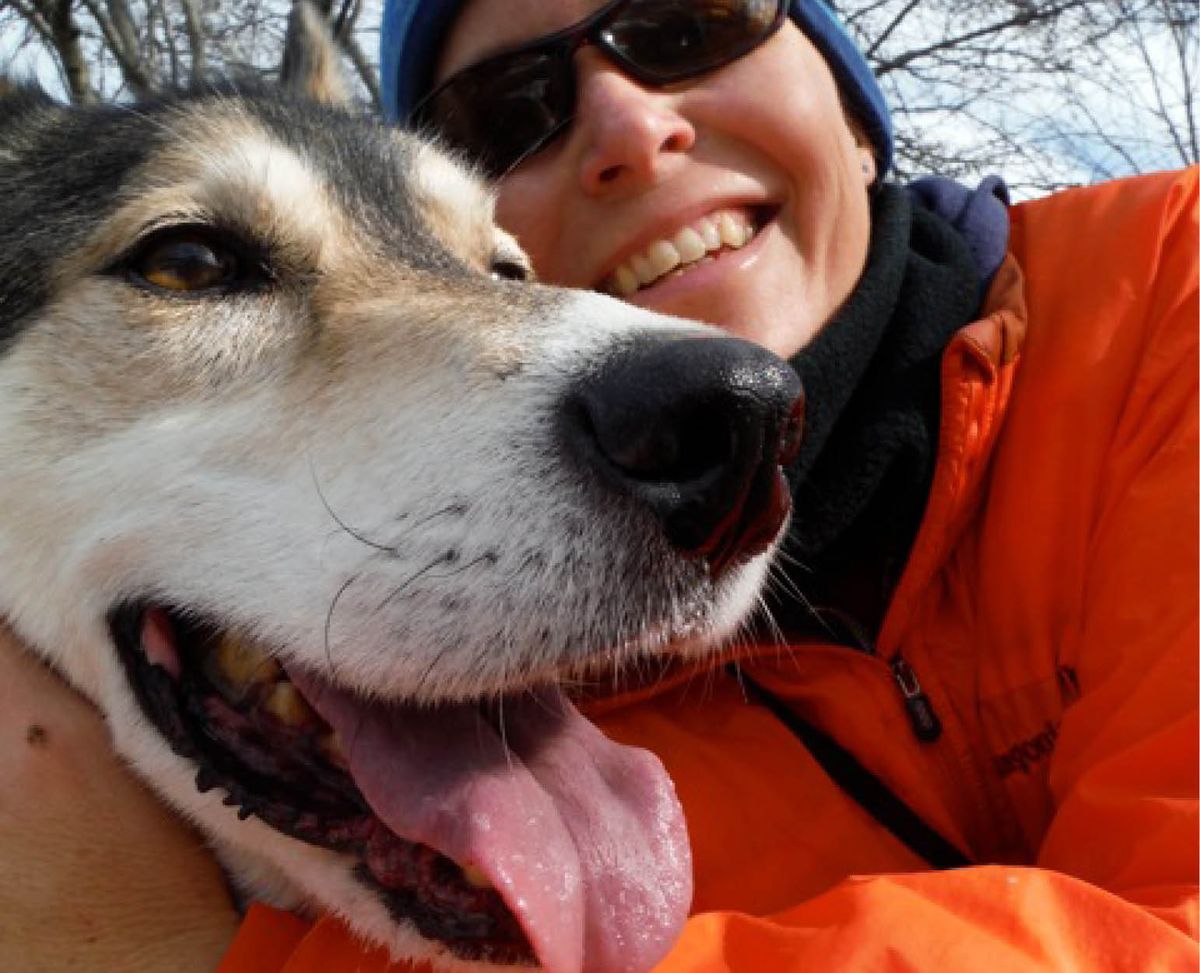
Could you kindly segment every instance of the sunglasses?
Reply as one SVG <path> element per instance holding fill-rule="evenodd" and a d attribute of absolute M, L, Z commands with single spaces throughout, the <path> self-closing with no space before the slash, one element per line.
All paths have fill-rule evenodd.
<path fill-rule="evenodd" d="M 760 45 L 782 25 L 789 0 L 613 0 L 578 24 L 493 56 L 459 71 L 433 90 L 415 109 L 409 122 L 437 134 L 478 162 L 493 176 L 503 175 L 552 141 L 573 119 L 577 97 L 573 56 L 583 46 L 592 45 L 637 82 L 657 88 L 691 79 L 731 63 Z"/>

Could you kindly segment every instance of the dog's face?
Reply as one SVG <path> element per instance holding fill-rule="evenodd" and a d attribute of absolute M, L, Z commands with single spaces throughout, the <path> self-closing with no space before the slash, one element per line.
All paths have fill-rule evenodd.
<path fill-rule="evenodd" d="M 642 346 L 705 342 L 711 330 L 655 317 L 603 297 L 529 285 L 523 254 L 492 222 L 489 195 L 455 163 L 409 137 L 339 112 L 263 94 L 170 99 L 132 109 L 67 110 L 28 93 L 10 97 L 0 118 L 0 612 L 107 715 L 118 747 L 167 799 L 211 835 L 238 879 L 285 906 L 331 909 L 398 955 L 430 958 L 449 968 L 539 963 L 556 970 L 647 969 L 673 941 L 691 898 L 687 837 L 669 780 L 653 757 L 610 744 L 576 712 L 561 688 L 618 674 L 660 654 L 699 651 L 726 639 L 753 606 L 782 519 L 775 442 L 792 434 L 794 388 L 773 401 L 763 466 L 729 502 L 744 523 L 718 553 L 662 511 L 679 484 L 611 442 L 631 420 L 613 403 L 612 361 L 628 373 Z"/>

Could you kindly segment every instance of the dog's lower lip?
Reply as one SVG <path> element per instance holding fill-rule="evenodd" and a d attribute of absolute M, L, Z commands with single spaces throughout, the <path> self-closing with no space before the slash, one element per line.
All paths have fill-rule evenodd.
<path fill-rule="evenodd" d="M 161 605 L 134 602 L 121 605 L 110 614 L 110 628 L 130 684 L 143 709 L 175 752 L 197 764 L 196 787 L 203 793 L 217 788 L 242 819 L 253 816 L 292 838 L 359 858 L 358 879 L 377 891 L 394 918 L 414 922 L 425 937 L 442 942 L 453 953 L 467 959 L 523 964 L 532 963 L 532 950 L 520 926 L 496 891 L 469 879 L 459 866 L 434 850 L 391 833 L 371 811 L 341 761 L 327 759 L 334 742 L 327 725 L 306 704 L 279 667 L 268 664 L 244 640 Z"/>

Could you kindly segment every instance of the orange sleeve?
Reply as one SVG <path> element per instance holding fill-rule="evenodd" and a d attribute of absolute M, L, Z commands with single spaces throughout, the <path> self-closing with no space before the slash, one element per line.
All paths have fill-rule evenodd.
<path fill-rule="evenodd" d="M 992 973 L 1030 973 L 1036 969 L 1088 973 L 1180 973 L 1198 970 L 1197 944 L 1191 937 L 1110 893 L 1051 870 L 996 867 L 969 868 L 959 872 L 885 876 L 848 880 L 829 892 L 775 917 L 757 918 L 738 913 L 707 913 L 690 918 L 680 941 L 655 973 L 808 973 L 813 970 L 870 973 L 979 969 Z M 378 950 L 366 950 L 336 920 L 324 919 L 311 928 L 288 914 L 258 906 L 249 913 L 238 937 L 217 973 L 419 973 L 413 966 L 390 964 Z"/>
<path fill-rule="evenodd" d="M 1200 630 L 1200 431 L 1197 257 L 1197 169 L 1176 181 L 1144 271 L 1154 283 L 1146 303 L 1146 335 L 1139 370 L 1127 394 L 1106 467 L 1107 483 L 1090 544 L 1085 603 L 1068 663 L 1077 673 L 1081 696 L 1065 713 L 1049 779 L 1057 813 L 1042 845 L 1038 864 L 1074 875 L 1136 903 L 1174 925 L 1196 934 L 1198 740 L 1197 695 Z"/>
<path fill-rule="evenodd" d="M 218 973 L 280 973 L 292 954 L 310 928 L 307 923 L 289 913 L 255 903 L 247 911 L 237 935 L 218 968 Z"/>
<path fill-rule="evenodd" d="M 942 970 L 984 970 L 988 973 L 1028 973 L 1039 970 L 1070 970 L 1079 973 L 1179 973 L 1197 970 L 1197 945 L 1191 938 L 1114 896 L 1071 877 L 1045 870 L 988 866 L 954 872 L 853 878 L 809 902 L 767 920 L 726 912 L 693 917 L 678 945 L 655 973 L 802 973 L 812 970 L 903 973 Z"/>

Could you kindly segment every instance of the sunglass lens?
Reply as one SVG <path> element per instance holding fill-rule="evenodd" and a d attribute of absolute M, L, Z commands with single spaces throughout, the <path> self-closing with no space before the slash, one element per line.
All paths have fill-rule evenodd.
<path fill-rule="evenodd" d="M 573 98 L 571 73 L 553 55 L 535 53 L 528 56 L 498 59 L 464 71 L 438 93 L 425 111 L 426 117 L 433 119 L 440 134 L 452 145 L 464 150 L 493 175 L 503 174 L 557 131 L 569 118 Z"/>
<path fill-rule="evenodd" d="M 694 76 L 730 62 L 746 53 L 766 38 L 780 20 L 781 0 L 695 0 L 691 2 L 676 0 L 632 0 L 602 32 L 603 43 L 643 80 L 665 83 Z"/>

